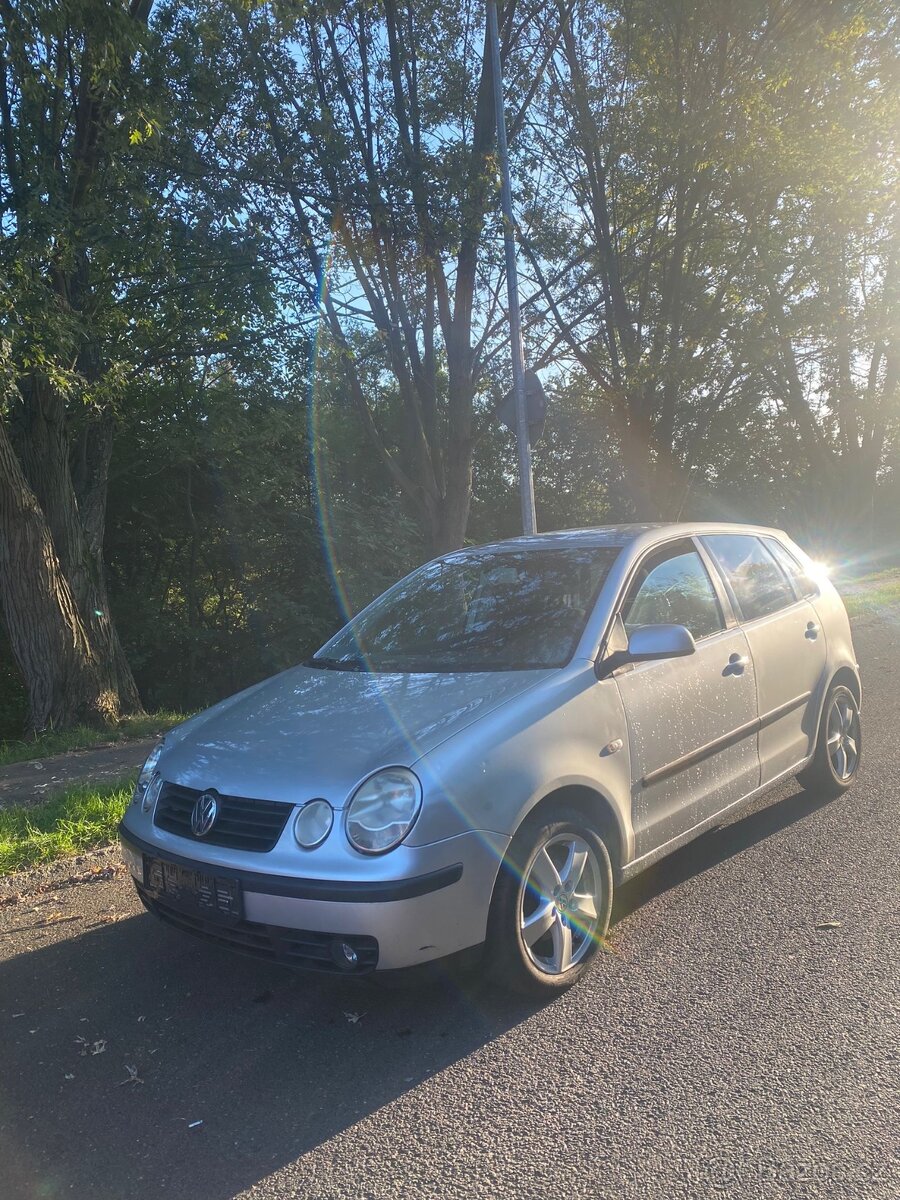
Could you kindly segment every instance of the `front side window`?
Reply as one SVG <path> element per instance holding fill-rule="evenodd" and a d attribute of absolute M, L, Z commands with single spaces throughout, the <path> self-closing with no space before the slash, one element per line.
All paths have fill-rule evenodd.
<path fill-rule="evenodd" d="M 461 551 L 424 565 L 393 587 L 344 627 L 308 663 L 314 667 L 404 672 L 459 671 L 488 671 L 559 667 L 568 662 L 585 627 L 600 588 L 620 550 L 612 546 L 508 551 Z"/>
<path fill-rule="evenodd" d="M 658 624 L 676 624 L 685 626 L 697 640 L 726 628 L 712 583 L 697 552 L 691 548 L 660 561 L 656 555 L 640 568 L 623 606 L 622 615 L 628 635 L 640 626 Z"/>
<path fill-rule="evenodd" d="M 790 583 L 772 556 L 757 537 L 750 535 L 717 534 L 704 537 L 703 541 L 725 573 L 732 587 L 744 620 L 749 621 L 773 613 L 794 603 L 796 598 Z"/>

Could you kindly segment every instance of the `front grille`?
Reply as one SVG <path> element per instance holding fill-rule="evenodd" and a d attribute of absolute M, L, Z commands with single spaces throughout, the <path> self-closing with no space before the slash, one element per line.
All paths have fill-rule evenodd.
<path fill-rule="evenodd" d="M 196 837 L 191 828 L 191 815 L 197 800 L 204 792 L 172 783 L 164 783 L 155 807 L 154 822 L 157 827 L 189 840 L 228 848 L 260 852 L 270 851 L 278 841 L 294 806 L 287 803 L 221 795 L 217 794 L 218 814 L 211 831 L 201 838 Z"/>
<path fill-rule="evenodd" d="M 141 885 L 136 883 L 137 890 L 144 905 L 166 923 L 208 941 L 251 956 L 304 969 L 336 974 L 349 974 L 348 970 L 337 966 L 331 954 L 332 943 L 336 940 L 350 944 L 357 953 L 358 963 L 351 973 L 362 974 L 374 970 L 378 960 L 378 941 L 370 935 L 338 935 L 273 926 L 242 920 L 232 924 L 222 924 L 180 911 L 157 897 L 150 895 Z"/>

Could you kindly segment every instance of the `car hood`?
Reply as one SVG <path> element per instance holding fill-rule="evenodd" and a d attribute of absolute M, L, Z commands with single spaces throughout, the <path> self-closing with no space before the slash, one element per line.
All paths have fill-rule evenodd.
<path fill-rule="evenodd" d="M 409 765 L 479 718 L 548 677 L 545 670 L 486 673 L 375 674 L 296 667 L 200 714 L 168 736 L 159 767 L 164 779 L 194 788 L 212 788 L 226 794 L 299 803 L 315 796 L 324 796 L 336 807 L 343 807 L 353 786 L 371 772 L 387 765 Z"/>

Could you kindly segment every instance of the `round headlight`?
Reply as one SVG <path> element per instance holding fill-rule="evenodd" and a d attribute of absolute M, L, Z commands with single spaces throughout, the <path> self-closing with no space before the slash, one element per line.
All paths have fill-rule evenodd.
<path fill-rule="evenodd" d="M 132 803 L 137 804 L 142 800 L 152 780 L 164 748 L 164 741 L 160 741 L 150 753 L 140 771 L 136 785 Z"/>
<path fill-rule="evenodd" d="M 162 787 L 163 782 L 159 773 L 155 773 L 143 794 L 141 805 L 141 812 L 146 813 L 151 811 L 159 797 Z"/>
<path fill-rule="evenodd" d="M 330 804 L 325 799 L 314 799 L 305 804 L 298 813 L 294 822 L 294 835 L 298 845 L 306 849 L 314 848 L 324 841 L 331 829 L 333 822 L 333 811 Z"/>
<path fill-rule="evenodd" d="M 407 836 L 415 821 L 421 805 L 422 794 L 419 780 L 410 770 L 398 767 L 385 769 L 369 777 L 354 793 L 347 810 L 346 827 L 348 839 L 355 848 L 365 853 L 383 853 L 395 847 Z"/>

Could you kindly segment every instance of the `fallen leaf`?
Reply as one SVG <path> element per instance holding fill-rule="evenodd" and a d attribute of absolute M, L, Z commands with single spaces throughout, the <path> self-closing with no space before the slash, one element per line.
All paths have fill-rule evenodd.
<path fill-rule="evenodd" d="M 344 1015 L 349 1023 L 358 1023 L 366 1014 L 364 1013 L 348 1012 L 344 1012 Z"/>
<path fill-rule="evenodd" d="M 826 920 L 828 921 L 823 921 L 816 924 L 816 930 L 821 931 L 838 928 L 842 926 L 842 922 L 837 920 Z"/>
<path fill-rule="evenodd" d="M 97 1055 L 105 1052 L 107 1045 L 106 1039 L 99 1039 L 92 1044 L 91 1051 L 91 1055 Z"/>
<path fill-rule="evenodd" d="M 125 1064 L 125 1069 L 128 1077 L 115 1086 L 122 1086 L 135 1083 L 138 1084 L 143 1084 L 144 1081 L 138 1076 L 138 1072 L 136 1066 Z"/>

